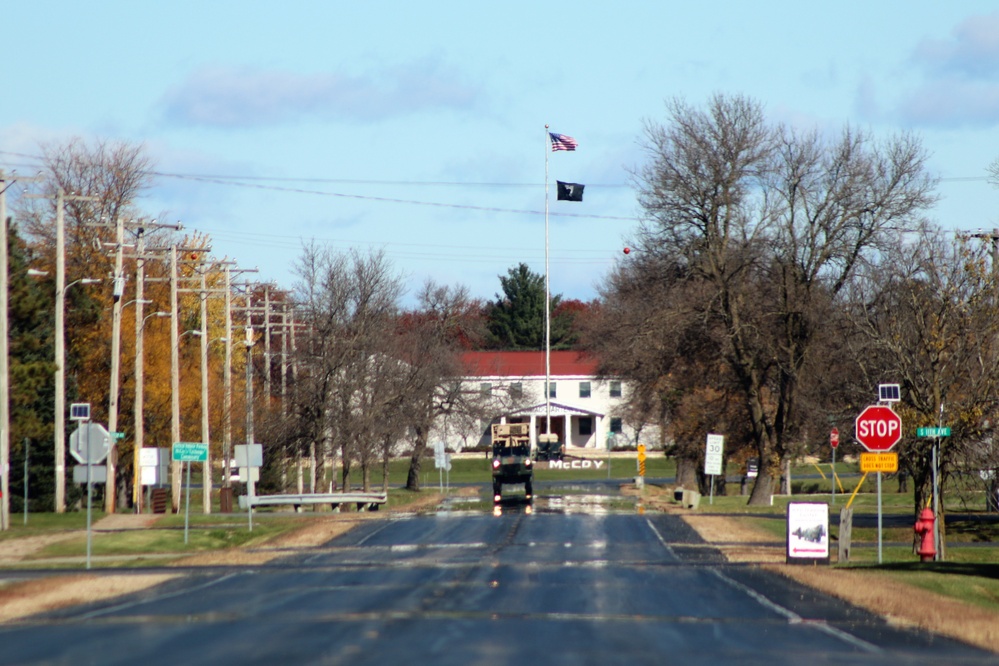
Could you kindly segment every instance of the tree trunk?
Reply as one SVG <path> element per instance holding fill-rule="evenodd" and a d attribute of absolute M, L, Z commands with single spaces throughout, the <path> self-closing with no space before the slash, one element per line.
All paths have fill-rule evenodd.
<path fill-rule="evenodd" d="M 383 446 L 382 466 L 383 480 L 382 489 L 387 494 L 389 485 L 389 469 L 390 443 L 387 439 Z"/>
<path fill-rule="evenodd" d="M 692 490 L 698 487 L 698 480 L 697 476 L 698 460 L 684 457 L 678 457 L 676 461 L 677 466 L 676 479 L 677 486 Z"/>
<path fill-rule="evenodd" d="M 316 443 L 314 440 L 310 442 L 309 449 L 309 470 L 310 468 L 309 483 L 310 493 L 316 493 L 317 479 L 317 466 Z"/>
<path fill-rule="evenodd" d="M 406 489 L 412 491 L 416 492 L 420 491 L 420 482 L 421 460 L 425 447 L 418 437 L 418 440 L 411 455 L 409 470 L 407 477 Z"/>
<path fill-rule="evenodd" d="M 413 491 L 420 491 L 420 482 L 421 460 L 426 449 L 428 431 L 430 427 L 414 426 L 415 440 L 415 444 L 411 457 L 406 489 Z"/>
<path fill-rule="evenodd" d="M 350 467 L 351 467 L 349 458 L 347 454 L 347 447 L 345 445 L 341 447 L 341 463 L 342 469 L 341 490 L 344 492 L 349 492 L 350 488 Z"/>

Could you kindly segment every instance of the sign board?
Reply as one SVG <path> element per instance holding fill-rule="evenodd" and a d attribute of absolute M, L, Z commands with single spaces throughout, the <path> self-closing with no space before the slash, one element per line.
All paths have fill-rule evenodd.
<path fill-rule="evenodd" d="M 922 427 L 917 429 L 917 437 L 925 437 L 929 438 L 944 437 L 951 437 L 951 427 Z"/>
<path fill-rule="evenodd" d="M 446 455 L 445 444 L 442 440 L 434 443 L 434 450 L 435 468 L 440 469 L 444 468 L 446 463 Z"/>
<path fill-rule="evenodd" d="M 829 516 L 828 505 L 824 503 L 791 502 L 787 506 L 787 542 L 786 563 L 813 563 L 820 562 L 829 563 Z"/>
<path fill-rule="evenodd" d="M 721 475 L 723 472 L 723 458 L 724 436 L 717 434 L 709 434 L 707 438 L 705 460 L 705 475 Z"/>
<path fill-rule="evenodd" d="M 101 462 L 107 457 L 111 444 L 110 435 L 102 424 L 90 422 L 81 424 L 70 436 L 70 452 L 76 460 L 82 464 L 97 464 Z"/>
<path fill-rule="evenodd" d="M 156 466 L 142 466 L 140 469 L 140 484 L 144 486 L 152 486 L 160 484 L 160 469 Z"/>
<path fill-rule="evenodd" d="M 171 450 L 166 448 L 142 447 L 139 452 L 140 460 L 140 483 L 145 486 L 158 485 L 168 483 L 170 476 L 169 468 L 171 460 Z"/>
<path fill-rule="evenodd" d="M 173 444 L 172 451 L 172 458 L 174 461 L 187 462 L 206 462 L 208 459 L 208 444 L 204 443 L 195 443 L 179 442 Z"/>
<path fill-rule="evenodd" d="M 759 467 L 759 458 L 748 458 L 746 464 L 746 478 L 754 478 L 758 477 Z"/>
<path fill-rule="evenodd" d="M 84 484 L 88 482 L 88 467 L 90 468 L 89 473 L 89 482 L 96 483 L 102 484 L 107 482 L 107 470 L 106 466 L 100 465 L 76 465 L 73 469 L 73 483 Z"/>
<path fill-rule="evenodd" d="M 900 402 L 900 384 L 879 384 L 879 402 Z"/>
<path fill-rule="evenodd" d="M 244 444 L 242 445 L 235 445 L 233 453 L 237 466 L 242 467 L 262 467 L 263 463 L 262 448 L 262 444 Z"/>
<path fill-rule="evenodd" d="M 254 482 L 259 482 L 259 477 L 260 467 L 239 467 L 238 481 L 243 483 Z"/>
<path fill-rule="evenodd" d="M 70 420 L 86 421 L 90 420 L 90 403 L 72 403 L 70 407 Z"/>
<path fill-rule="evenodd" d="M 888 452 L 890 453 L 862 453 L 860 457 L 860 471 L 865 473 L 872 472 L 876 472 L 893 473 L 898 471 L 898 453 Z"/>
<path fill-rule="evenodd" d="M 839 443 L 839 433 L 838 428 L 833 427 L 830 433 L 830 446 L 834 449 L 838 447 Z"/>
<path fill-rule="evenodd" d="M 109 433 L 112 435 L 113 439 L 117 441 L 124 440 L 125 436 L 125 432 L 116 432 L 112 433 Z"/>
<path fill-rule="evenodd" d="M 871 452 L 883 452 L 888 451 L 895 446 L 901 438 L 902 428 L 901 418 L 888 406 L 872 405 L 865 408 L 855 420 L 855 434 L 856 438 L 864 448 Z"/>

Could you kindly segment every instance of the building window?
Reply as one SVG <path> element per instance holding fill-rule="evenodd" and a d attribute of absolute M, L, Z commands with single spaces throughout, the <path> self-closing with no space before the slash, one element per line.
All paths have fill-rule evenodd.
<path fill-rule="evenodd" d="M 610 397 L 614 398 L 618 398 L 622 397 L 622 388 L 621 381 L 610 381 Z"/>
<path fill-rule="evenodd" d="M 518 400 L 523 397 L 523 386 L 522 382 L 516 382 L 510 384 L 510 397 L 513 399 Z"/>
<path fill-rule="evenodd" d="M 622 418 L 616 417 L 612 417 L 610 420 L 610 432 L 614 434 L 619 434 L 623 432 L 623 423 Z"/>
<path fill-rule="evenodd" d="M 578 421 L 579 434 L 582 436 L 588 436 L 592 434 L 593 430 L 593 421 L 592 417 L 580 417 Z"/>
<path fill-rule="evenodd" d="M 557 384 L 556 382 L 550 382 L 548 385 L 548 398 L 557 398 L 557 392 L 556 388 Z"/>
<path fill-rule="evenodd" d="M 481 382 L 480 385 L 480 394 L 485 397 L 491 395 L 492 387 L 491 383 L 487 382 Z"/>
<path fill-rule="evenodd" d="M 588 381 L 584 381 L 579 383 L 579 398 L 591 398 L 591 383 Z"/>

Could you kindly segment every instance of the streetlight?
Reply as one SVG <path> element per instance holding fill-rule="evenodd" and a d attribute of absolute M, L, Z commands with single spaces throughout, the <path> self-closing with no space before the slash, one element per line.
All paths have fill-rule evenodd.
<path fill-rule="evenodd" d="M 57 513 L 63 513 L 65 509 L 65 448 L 66 442 L 65 427 L 65 297 L 68 290 L 76 284 L 95 284 L 101 282 L 101 279 L 91 278 L 80 278 L 56 290 L 55 329 L 55 361 L 56 365 L 55 378 L 55 475 L 56 487 L 55 508 Z"/>
<path fill-rule="evenodd" d="M 160 318 L 172 316 L 170 312 L 158 311 L 144 317 L 136 330 L 135 380 L 136 382 L 134 412 L 134 428 L 135 432 L 133 446 L 134 451 L 133 466 L 134 483 L 133 488 L 133 502 L 137 514 L 142 512 L 141 475 L 141 452 L 144 440 L 144 328 L 148 319 L 155 317 Z M 136 299 L 145 302 L 151 302 L 144 299 Z"/>

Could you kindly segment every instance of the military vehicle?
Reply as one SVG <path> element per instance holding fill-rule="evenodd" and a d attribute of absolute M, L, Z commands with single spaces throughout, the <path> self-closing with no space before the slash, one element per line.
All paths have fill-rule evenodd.
<path fill-rule="evenodd" d="M 558 439 L 557 435 L 553 434 L 551 435 L 541 434 L 538 438 L 538 445 L 535 454 L 535 460 L 540 461 L 562 461 L 564 458 L 564 452 L 562 444 Z"/>
<path fill-rule="evenodd" d="M 530 424 L 493 424 L 491 433 L 492 439 L 492 473 L 494 502 L 500 502 L 502 498 L 502 485 L 524 484 L 526 499 L 532 499 L 533 491 L 533 467 L 531 457 Z"/>

